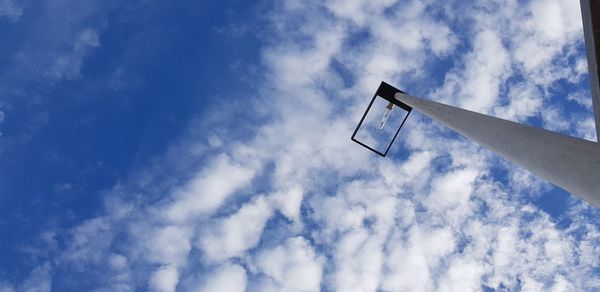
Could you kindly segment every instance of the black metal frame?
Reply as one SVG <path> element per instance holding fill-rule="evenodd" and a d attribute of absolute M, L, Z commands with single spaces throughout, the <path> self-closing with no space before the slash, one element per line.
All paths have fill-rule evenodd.
<path fill-rule="evenodd" d="M 405 94 L 404 92 L 399 90 L 383 81 L 382 81 L 379 87 L 370 102 L 354 132 L 351 138 L 353 141 L 366 148 L 378 154 L 384 158 L 388 152 L 409 115 L 413 108 L 394 98 L 396 93 L 401 93 Z M 408 112 L 405 117 L 400 126 L 396 132 L 392 140 L 384 153 L 382 153 L 355 139 L 356 135 L 372 105 L 377 97 L 378 96 L 383 98 Z"/>

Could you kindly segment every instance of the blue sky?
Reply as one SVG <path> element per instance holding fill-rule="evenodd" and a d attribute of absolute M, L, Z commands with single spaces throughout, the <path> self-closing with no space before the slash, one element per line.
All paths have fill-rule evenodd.
<path fill-rule="evenodd" d="M 38 1 L 0 0 L 0 199 L 0 291 L 86 291 L 90 290 L 215 291 L 472 291 L 483 290 L 564 291 L 600 289 L 600 236 L 597 210 L 414 111 L 385 160 L 351 142 L 349 137 L 377 86 L 383 80 L 411 94 L 591 140 L 595 134 L 578 0 L 486 1 L 337 1 L 179 1 L 175 4 L 153 1 Z"/>

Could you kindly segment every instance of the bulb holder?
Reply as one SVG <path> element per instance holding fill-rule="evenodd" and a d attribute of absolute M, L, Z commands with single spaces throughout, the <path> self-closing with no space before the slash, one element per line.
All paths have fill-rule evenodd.
<path fill-rule="evenodd" d="M 379 87 L 370 102 L 352 135 L 351 140 L 383 157 L 386 156 L 388 152 L 413 108 L 394 98 L 396 93 L 405 93 L 387 83 L 382 81 Z M 392 112 L 387 112 L 390 116 L 386 122 L 387 128 L 381 129 L 378 126 L 381 116 L 371 110 L 385 114 L 385 112 L 390 110 L 388 106 L 391 103 L 404 111 L 396 110 Z M 399 125 L 395 131 L 389 129 L 390 123 Z"/>

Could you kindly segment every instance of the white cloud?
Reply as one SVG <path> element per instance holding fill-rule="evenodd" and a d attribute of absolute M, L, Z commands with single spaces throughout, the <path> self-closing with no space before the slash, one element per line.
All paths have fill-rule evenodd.
<path fill-rule="evenodd" d="M 561 276 L 557 276 L 555 280 L 554 284 L 550 289 L 549 291 L 572 291 L 576 290 L 574 286 L 567 280 L 563 277 Z"/>
<path fill-rule="evenodd" d="M 309 243 L 301 237 L 289 238 L 283 245 L 273 248 L 260 251 L 256 257 L 256 265 L 258 271 L 268 276 L 268 281 L 265 281 L 259 289 L 262 291 L 320 291 L 323 268 L 322 265 L 323 259 L 317 255 Z"/>
<path fill-rule="evenodd" d="M 418 225 L 414 225 L 408 232 L 408 238 L 403 242 L 404 232 L 396 232 L 387 245 L 387 251 L 385 261 L 385 269 L 384 278 L 381 284 L 381 288 L 386 291 L 431 291 L 434 287 L 433 275 L 434 271 L 432 270 L 438 263 L 439 259 L 448 255 L 454 248 L 455 243 L 452 233 L 446 229 L 430 230 L 423 232 Z M 405 218 L 411 221 L 415 218 Z"/>
<path fill-rule="evenodd" d="M 572 101 L 573 101 L 581 106 L 591 109 L 592 107 L 592 101 L 591 97 L 587 95 L 589 92 L 581 90 L 579 91 L 568 93 L 567 100 Z"/>
<path fill-rule="evenodd" d="M 234 214 L 219 221 L 215 222 L 213 226 L 207 226 L 207 229 L 201 236 L 198 243 L 199 247 L 203 250 L 207 259 L 211 261 L 221 261 L 233 257 L 241 255 L 246 250 L 255 246 L 259 240 L 266 222 L 272 213 L 271 208 L 263 197 L 258 197 L 256 200 L 243 206 Z"/>
<path fill-rule="evenodd" d="M 336 269 L 334 273 L 334 286 L 336 290 L 373 291 L 378 287 L 381 275 L 383 258 L 384 256 L 382 248 L 383 243 L 380 238 L 369 236 L 369 232 L 363 228 L 350 232 L 340 239 L 336 254 L 335 263 Z"/>
<path fill-rule="evenodd" d="M 192 179 L 180 190 L 175 195 L 176 200 L 166 207 L 165 215 L 170 220 L 176 222 L 182 222 L 198 215 L 208 215 L 221 206 L 229 196 L 233 195 L 234 192 L 247 185 L 255 174 L 255 170 L 249 167 L 231 160 L 229 156 L 225 155 L 221 155 L 214 160 L 213 165 Z"/>
<path fill-rule="evenodd" d="M 217 270 L 207 276 L 207 279 L 203 286 L 198 291 L 211 292 L 229 291 L 232 292 L 241 292 L 246 291 L 247 282 L 247 278 L 245 269 L 238 265 L 226 265 L 221 267 Z"/>
<path fill-rule="evenodd" d="M 371 17 L 372 27 L 373 34 L 376 34 L 380 41 L 384 40 L 399 48 L 413 51 L 430 50 L 437 56 L 444 56 L 454 49 L 457 41 L 452 31 L 443 23 L 437 21 L 426 14 L 425 10 L 427 6 L 425 3 L 417 1 L 409 1 L 401 11 L 396 11 L 393 18 L 379 17 Z"/>
<path fill-rule="evenodd" d="M 475 259 L 470 259 L 467 255 L 453 260 L 450 264 L 444 277 L 437 288 L 440 291 L 476 291 L 481 289 L 481 280 L 484 270 L 485 263 Z"/>
<path fill-rule="evenodd" d="M 45 263 L 33 269 L 27 278 L 18 287 L 17 291 L 30 292 L 42 292 L 51 291 L 52 284 L 51 283 L 52 279 L 51 268 L 50 263 Z"/>
<path fill-rule="evenodd" d="M 431 191 L 425 202 L 432 212 L 447 213 L 445 221 L 455 226 L 461 223 L 465 218 L 478 211 L 472 201 L 472 196 L 477 194 L 476 189 L 476 180 L 482 173 L 482 169 L 474 168 L 471 164 L 460 169 L 449 169 L 446 174 L 441 174 L 434 178 L 432 182 Z"/>
<path fill-rule="evenodd" d="M 0 282 L 0 292 L 14 292 L 15 290 L 13 286 L 11 284 L 7 283 Z"/>
<path fill-rule="evenodd" d="M 174 266 L 170 265 L 162 266 L 153 272 L 149 282 L 149 286 L 151 291 L 158 291 L 163 292 L 176 291 L 176 287 L 178 282 L 179 275 L 177 270 Z"/>
<path fill-rule="evenodd" d="M 148 251 L 148 259 L 153 262 L 157 263 L 179 265 L 185 263 L 188 254 L 191 248 L 191 232 L 187 228 L 179 226 L 171 225 L 153 230 L 146 243 Z"/>
<path fill-rule="evenodd" d="M 300 209 L 302 200 L 304 194 L 301 187 L 297 186 L 291 188 L 287 190 L 283 190 L 275 194 L 273 200 L 274 204 L 278 205 L 279 211 L 289 219 L 292 220 L 300 221 Z"/>
<path fill-rule="evenodd" d="M 542 105 L 541 93 L 540 93 L 538 88 L 532 84 L 523 82 L 511 86 L 507 95 L 510 99 L 509 103 L 505 106 L 496 107 L 495 112 L 496 116 L 502 118 L 514 121 L 523 121 L 529 117 L 534 116 L 540 112 Z"/>
<path fill-rule="evenodd" d="M 51 41 L 46 45 L 52 48 L 42 52 L 38 52 L 39 48 L 25 48 L 16 54 L 17 67 L 18 73 L 22 74 L 24 79 L 40 79 L 50 83 L 64 79 L 73 80 L 80 77 L 81 69 L 88 54 L 94 49 L 100 46 L 98 32 L 91 28 L 87 28 L 80 31 L 66 34 L 72 38 L 68 38 L 64 35 L 60 38 Z"/>
<path fill-rule="evenodd" d="M 523 291 L 540 291 L 544 290 L 544 288 L 543 284 L 537 281 L 526 276 L 522 278 L 522 283 L 523 281 L 522 287 Z"/>
<path fill-rule="evenodd" d="M 338 0 L 331 0 L 326 3 L 327 8 L 333 12 L 336 16 L 349 19 L 358 25 L 364 25 L 366 21 L 370 19 L 372 14 L 380 14 L 384 9 L 392 5 L 397 1 L 391 0 L 386 0 L 366 1 L 362 0 L 349 2 Z"/>
<path fill-rule="evenodd" d="M 74 79 L 80 77 L 80 72 L 84 59 L 91 50 L 100 46 L 99 39 L 97 32 L 91 29 L 85 29 L 79 33 L 74 42 L 70 51 L 66 52 L 55 57 L 51 62 L 50 67 L 46 72 L 48 78 L 55 79 L 60 79 L 64 78 L 69 79 Z"/>
<path fill-rule="evenodd" d="M 23 13 L 23 9 L 12 1 L 13 0 L 0 0 L 0 18 L 4 17 L 11 21 L 15 22 L 19 20 L 19 19 Z"/>
<path fill-rule="evenodd" d="M 564 115 L 561 111 L 561 109 L 555 106 L 547 106 L 541 110 L 541 117 L 545 128 L 550 130 L 559 132 L 562 131 L 564 132 L 570 129 L 570 125 L 569 121 L 564 119 Z"/>
<path fill-rule="evenodd" d="M 127 258 L 122 255 L 116 254 L 111 254 L 109 258 L 109 266 L 114 269 L 117 270 L 121 270 L 127 267 Z"/>
<path fill-rule="evenodd" d="M 576 32 L 580 33 L 581 27 L 581 16 L 579 7 L 574 1 L 564 0 L 552 0 L 548 1 L 536 0 L 530 2 L 530 10 L 534 17 L 529 22 L 530 24 L 539 35 L 550 41 L 563 41 L 571 37 L 570 34 Z"/>
<path fill-rule="evenodd" d="M 14 60 L 10 64 L 13 77 L 22 80 L 32 80 L 40 82 L 44 85 L 50 85 L 63 80 L 74 80 L 81 77 L 81 71 L 87 58 L 92 51 L 100 46 L 100 35 L 105 15 L 112 5 L 107 5 L 95 0 L 84 0 L 78 1 L 66 0 L 43 6 L 28 25 L 33 26 L 24 31 L 22 44 L 14 54 Z"/>
<path fill-rule="evenodd" d="M 463 76 L 455 75 L 446 76 L 446 83 L 455 88 L 461 88 L 456 92 L 444 92 L 447 94 L 451 94 L 451 98 L 459 98 L 461 107 L 480 112 L 488 112 L 496 103 L 499 97 L 500 87 L 509 74 L 510 66 L 509 55 L 501 40 L 501 38 L 496 31 L 486 29 L 476 34 L 474 38 L 472 52 L 465 56 L 465 66 L 464 71 L 455 71 L 450 74 L 455 74 L 459 73 Z"/>
<path fill-rule="evenodd" d="M 82 223 L 71 231 L 71 237 L 67 251 L 63 256 L 65 260 L 83 264 L 97 263 L 104 260 L 104 254 L 98 251 L 105 251 L 110 245 L 114 236 L 110 227 L 110 221 L 106 218 L 94 218 Z"/>

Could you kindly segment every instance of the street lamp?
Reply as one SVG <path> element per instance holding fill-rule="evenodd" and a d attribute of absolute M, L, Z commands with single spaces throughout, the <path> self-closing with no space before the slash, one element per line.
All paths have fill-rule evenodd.
<path fill-rule="evenodd" d="M 387 83 L 382 82 L 370 102 L 355 130 L 351 138 L 353 141 L 378 154 L 385 157 L 412 109 L 412 108 L 400 101 L 394 98 L 395 93 L 403 93 Z"/>
<path fill-rule="evenodd" d="M 443 104 L 409 95 L 382 81 L 382 83 L 371 101 L 352 136 L 352 140 L 382 156 L 385 156 L 411 110 L 415 109 L 526 169 L 546 180 L 568 191 L 600 209 L 600 147 L 599 143 L 565 135 Z M 600 83 L 598 77 L 600 73 L 600 67 L 597 62 L 600 58 L 600 1 L 580 0 L 582 14 L 594 113 L 595 113 L 597 138 L 600 139 Z M 381 146 L 376 137 L 384 136 L 390 133 L 383 130 L 393 114 L 394 105 L 406 111 L 399 126 L 386 148 L 377 148 L 371 144 Z M 372 108 L 377 112 L 383 113 L 377 127 L 362 125 L 375 122 L 369 119 L 369 113 Z M 384 98 L 383 102 L 376 103 L 378 97 Z"/>
<path fill-rule="evenodd" d="M 564 135 L 546 130 L 478 113 L 409 95 L 382 81 L 379 92 L 395 92 L 392 99 L 388 99 L 389 95 L 383 94 L 383 98 L 409 112 L 414 109 L 422 113 L 504 157 L 529 170 L 533 173 L 587 201 L 596 207 L 600 207 L 600 144 L 579 138 Z M 383 156 L 388 152 L 381 153 L 354 139 L 365 120 L 374 103 L 374 96 L 351 139 Z M 383 112 L 387 109 L 384 105 Z"/>

